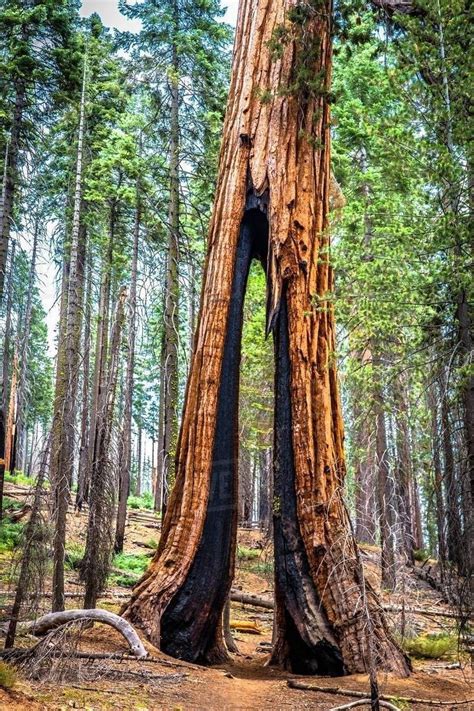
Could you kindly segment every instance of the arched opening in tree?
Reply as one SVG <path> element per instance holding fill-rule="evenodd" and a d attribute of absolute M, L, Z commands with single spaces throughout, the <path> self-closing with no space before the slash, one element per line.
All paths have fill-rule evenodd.
<path fill-rule="evenodd" d="M 276 636 L 271 662 L 299 672 L 334 675 L 367 671 L 371 665 L 406 676 L 409 664 L 389 633 L 376 595 L 365 582 L 343 497 L 345 471 L 342 420 L 336 370 L 328 223 L 330 180 L 330 96 L 332 4 L 316 0 L 302 5 L 294 0 L 242 0 L 239 10 L 232 77 L 221 149 L 217 190 L 210 231 L 199 318 L 176 458 L 176 478 L 156 555 L 123 613 L 144 630 L 149 640 L 169 653 L 192 661 L 215 662 L 226 657 L 221 628 L 222 611 L 230 586 L 234 567 L 236 520 L 236 450 L 238 379 L 242 307 L 249 264 L 254 253 L 262 253 L 265 218 L 257 211 L 263 207 L 268 220 L 267 281 L 267 329 L 275 333 L 276 354 L 275 479 Z"/>

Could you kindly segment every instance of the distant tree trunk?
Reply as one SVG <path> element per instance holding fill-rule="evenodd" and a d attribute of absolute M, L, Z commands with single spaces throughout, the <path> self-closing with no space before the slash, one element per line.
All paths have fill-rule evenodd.
<path fill-rule="evenodd" d="M 413 552 L 415 545 L 415 540 L 413 522 L 415 515 L 414 485 L 413 478 L 410 438 L 409 422 L 408 418 L 407 385 L 405 381 L 406 374 L 402 373 L 394 385 L 393 393 L 395 405 L 396 445 L 396 492 L 397 506 L 400 518 L 400 548 L 409 562 L 414 562 Z"/>
<path fill-rule="evenodd" d="M 33 290 L 35 285 L 36 273 L 36 265 L 39 229 L 39 220 L 36 216 L 34 230 L 29 274 L 23 328 L 20 349 L 20 362 L 17 397 L 17 437 L 22 438 L 24 427 L 24 421 L 26 414 L 27 388 L 28 359 L 31 323 L 33 303 Z"/>
<path fill-rule="evenodd" d="M 371 544 L 375 543 L 377 504 L 377 485 L 375 473 L 376 465 L 376 455 L 373 429 L 375 429 L 373 419 L 367 411 L 362 409 L 360 401 L 362 397 L 361 392 L 355 392 L 353 399 L 354 425 L 355 473 L 355 534 L 358 542 Z M 362 363 L 370 362 L 372 358 L 371 350 L 367 347 L 361 357 Z"/>
<path fill-rule="evenodd" d="M 82 401 L 81 428 L 79 452 L 78 483 L 75 505 L 77 510 L 81 510 L 86 497 L 86 487 L 89 451 L 90 425 L 90 362 L 91 340 L 92 298 L 92 257 L 89 256 L 88 264 L 87 289 L 85 303 L 84 323 L 83 346 L 82 350 L 83 356 L 82 381 Z"/>
<path fill-rule="evenodd" d="M 327 253 L 328 241 L 330 122 L 328 97 L 331 57 L 331 8 L 328 3 L 306 12 L 302 29 L 290 0 L 244 0 L 240 3 L 232 78 L 221 152 L 217 193 L 210 230 L 200 314 L 177 453 L 177 473 L 157 553 L 123 613 L 144 630 L 148 639 L 166 652 L 187 660 L 212 662 L 227 657 L 222 637 L 222 613 L 232 582 L 235 556 L 237 507 L 239 366 L 244 293 L 252 256 L 266 261 L 268 282 L 268 327 L 275 330 L 276 368 L 274 517 L 277 631 L 272 661 L 298 672 L 332 674 L 363 671 L 367 668 L 368 630 L 378 666 L 407 675 L 408 664 L 389 633 L 375 593 L 361 579 L 357 551 L 342 497 L 344 474 L 343 434 L 334 357 L 334 316 L 327 294 L 334 287 Z M 287 19 L 287 38 L 272 50 L 275 29 Z M 319 92 L 303 82 L 308 77 L 322 76 Z M 295 76 L 304 84 L 294 88 Z"/>
<path fill-rule="evenodd" d="M 85 553 L 81 570 L 81 576 L 85 584 L 84 609 L 95 608 L 98 595 L 104 589 L 107 579 L 113 547 L 113 521 L 115 509 L 115 488 L 116 484 L 115 469 L 111 449 L 111 445 L 121 337 L 124 317 L 126 290 L 122 288 L 118 298 L 113 326 L 111 331 L 110 348 L 104 406 L 99 415 L 96 426 L 96 448 L 91 479 L 90 506 Z"/>
<path fill-rule="evenodd" d="M 249 523 L 250 517 L 251 505 L 252 487 L 251 483 L 252 475 L 252 462 L 250 452 L 246 449 L 242 449 L 240 454 L 239 473 L 240 480 L 239 491 L 240 496 L 239 519 L 241 523 Z"/>
<path fill-rule="evenodd" d="M 158 445 L 157 450 L 157 467 L 154 503 L 154 511 L 165 513 L 163 506 L 164 502 L 163 490 L 164 486 L 163 476 L 164 472 L 163 451 L 162 447 L 163 445 L 164 408 L 164 379 L 165 375 L 164 360 L 164 338 L 162 344 L 160 364 L 160 375 L 159 398 L 158 417 L 157 440 Z"/>
<path fill-rule="evenodd" d="M 83 500 L 89 502 L 89 498 L 92 472 L 97 454 L 98 436 L 98 422 L 106 403 L 105 396 L 106 387 L 110 308 L 111 288 L 111 277 L 115 236 L 116 215 L 115 204 L 113 201 L 110 206 L 109 231 L 106 254 L 102 257 L 102 273 L 99 300 L 97 323 L 91 410 L 89 430 L 89 439 L 87 463 L 84 486 Z"/>
<path fill-rule="evenodd" d="M 87 78 L 87 61 L 85 56 L 80 107 L 72 223 L 69 256 L 69 274 L 63 269 L 63 290 L 62 313 L 64 320 L 59 329 L 58 357 L 52 431 L 50 477 L 55 527 L 53 543 L 53 556 L 52 607 L 53 611 L 64 610 L 64 566 L 66 531 L 66 520 L 74 468 L 74 449 L 76 408 L 81 330 L 84 271 L 84 261 L 86 245 L 86 231 L 80 220 L 81 214 L 85 121 L 85 109 Z"/>
<path fill-rule="evenodd" d="M 168 246 L 165 289 L 164 331 L 164 350 L 163 354 L 164 384 L 163 421 L 162 440 L 160 444 L 163 470 L 163 505 L 166 507 L 174 476 L 174 467 L 178 430 L 178 356 L 179 334 L 179 180 L 179 93 L 178 80 L 179 72 L 178 51 L 175 43 L 172 45 L 172 65 L 174 73 L 170 81 L 171 87 L 170 142 L 169 183 L 170 189 L 168 223 Z M 174 19 L 177 28 L 177 4 L 175 4 Z"/>
<path fill-rule="evenodd" d="M 5 430 L 5 470 L 13 474 L 16 464 L 16 452 L 17 434 L 16 430 L 17 410 L 18 364 L 18 359 L 16 354 L 14 354 L 11 370 L 11 380 Z"/>
<path fill-rule="evenodd" d="M 420 496 L 418 482 L 414 472 L 411 481 L 411 490 L 410 503 L 412 504 L 411 519 L 411 526 L 413 538 L 413 544 L 416 550 L 420 550 L 424 548 L 424 542 L 422 522 L 421 513 Z"/>
<path fill-rule="evenodd" d="M 441 384 L 441 422 L 444 464 L 444 480 L 446 492 L 447 536 L 448 559 L 453 563 L 458 566 L 458 570 L 462 573 L 465 566 L 463 551 L 464 543 L 462 539 L 462 534 L 460 512 L 460 497 L 459 484 L 455 466 L 449 411 L 448 392 L 448 385 L 447 380 L 443 371 L 440 378 Z"/>
<path fill-rule="evenodd" d="M 382 552 L 381 559 L 382 587 L 388 590 L 394 590 L 396 583 L 395 552 L 396 547 L 395 530 L 395 496 L 394 485 L 389 468 L 387 437 L 382 387 L 379 383 L 375 385 L 375 404 L 377 433 L 376 438 L 376 447 L 378 478 L 377 487 L 379 499 L 380 533 Z M 374 364 L 380 369 L 380 362 L 378 357 L 374 357 Z"/>
<path fill-rule="evenodd" d="M 272 456 L 271 447 L 260 451 L 260 469 L 261 473 L 260 482 L 259 515 L 260 526 L 267 534 L 271 534 L 272 508 L 273 491 L 272 464 Z"/>
<path fill-rule="evenodd" d="M 474 497 L 474 375 L 472 375 L 472 364 L 474 357 L 473 341 L 471 336 L 472 326 L 471 308 L 466 290 L 462 289 L 459 293 L 458 300 L 457 316 L 459 327 L 459 335 L 460 353 L 462 364 L 466 369 L 462 390 L 462 410 L 466 449 L 467 454 L 466 473 L 462 479 L 466 479 L 466 485 L 462 487 L 463 493 L 463 507 L 466 513 L 464 537 L 467 549 L 467 564 L 471 578 L 471 587 L 474 579 L 474 515 L 473 511 Z"/>
<path fill-rule="evenodd" d="M 128 330 L 127 359 L 124 392 L 124 409 L 122 419 L 122 425 L 121 440 L 119 446 L 119 493 L 114 550 L 117 554 L 123 551 L 127 509 L 127 503 L 130 487 L 130 481 L 132 446 L 132 419 L 135 352 L 136 311 L 138 258 L 140 227 L 140 185 L 137 179 L 136 192 L 135 223 L 134 228 L 129 298 L 128 307 Z"/>
<path fill-rule="evenodd" d="M 136 467 L 135 496 L 140 497 L 142 493 L 142 437 L 143 431 L 142 427 L 141 414 L 138 424 L 137 450 Z"/>
<path fill-rule="evenodd" d="M 9 239 L 13 214 L 14 201 L 18 179 L 18 165 L 20 146 L 20 140 L 23 124 L 23 117 L 26 104 L 26 83 L 24 79 L 18 78 L 16 84 L 16 90 L 10 134 L 6 148 L 4 177 L 0 202 L 0 303 L 3 297 L 4 283 L 7 260 Z M 26 28 L 22 28 L 22 33 L 26 35 Z"/>
<path fill-rule="evenodd" d="M 0 406 L 0 520 L 2 519 L 3 513 L 4 478 L 5 470 L 6 438 L 6 432 L 8 413 L 9 393 L 9 389 L 10 376 L 9 376 L 11 325 L 13 294 L 13 279 L 15 263 L 15 254 L 16 244 L 13 240 L 11 251 L 10 262 L 11 262 L 7 294 L 7 299 L 5 317 L 5 329 L 3 342 L 1 395 Z"/>

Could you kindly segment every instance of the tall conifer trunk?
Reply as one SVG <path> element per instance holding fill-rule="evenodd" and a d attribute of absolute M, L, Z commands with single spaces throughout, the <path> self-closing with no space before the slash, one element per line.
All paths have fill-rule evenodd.
<path fill-rule="evenodd" d="M 330 132 L 329 98 L 331 58 L 331 5 L 327 2 L 297 3 L 293 0 L 242 0 L 239 11 L 232 78 L 221 151 L 217 192 L 211 223 L 200 313 L 177 454 L 176 477 L 156 555 L 123 613 L 142 628 L 150 641 L 172 655 L 194 661 L 215 661 L 227 657 L 222 637 L 222 613 L 232 581 L 236 546 L 239 366 L 243 300 L 251 258 L 259 258 L 266 265 L 268 289 L 268 328 L 274 330 L 276 355 L 275 476 L 274 509 L 277 625 L 273 662 L 306 673 L 339 674 L 366 670 L 368 659 L 368 630 L 377 665 L 403 675 L 408 673 L 407 661 L 389 634 L 375 594 L 364 582 L 342 495 L 344 476 L 343 434 L 334 355 L 334 316 L 327 295 L 333 285 L 327 251 L 328 239 Z"/>
<path fill-rule="evenodd" d="M 129 494 L 132 451 L 132 418 L 135 347 L 138 255 L 140 227 L 140 187 L 139 182 L 137 178 L 136 191 L 135 224 L 134 229 L 131 267 L 130 290 L 128 306 L 128 330 L 127 359 L 124 392 L 124 407 L 121 440 L 119 446 L 119 496 L 117 514 L 115 540 L 114 548 L 116 553 L 123 552 L 127 507 L 127 499 Z"/>
<path fill-rule="evenodd" d="M 174 476 L 174 467 L 178 430 L 177 408 L 178 404 L 178 392 L 179 290 L 179 132 L 179 66 L 177 45 L 174 41 L 172 48 L 171 105 L 170 128 L 169 194 L 168 225 L 168 247 L 165 284 L 164 327 L 162 360 L 163 378 L 163 406 L 159 464 L 162 468 L 161 476 L 163 483 L 163 500 L 162 505 L 166 507 Z M 176 33 L 178 30 L 178 10 L 175 2 L 174 18 Z"/>
<path fill-rule="evenodd" d="M 0 302 L 3 295 L 4 283 L 7 260 L 9 239 L 13 214 L 14 201 L 18 178 L 18 164 L 20 149 L 20 140 L 23 124 L 23 117 L 26 105 L 26 83 L 24 79 L 19 78 L 17 84 L 10 134 L 6 149 L 2 191 L 0 197 Z M 26 40 L 27 30 L 23 26 L 22 31 L 22 38 Z"/>
<path fill-rule="evenodd" d="M 69 252 L 68 265 L 63 267 L 63 274 L 59 336 L 51 446 L 51 456 L 50 469 L 53 510 L 55 526 L 53 544 L 53 590 L 52 607 L 53 611 L 64 610 L 64 566 L 67 512 L 73 475 L 74 461 L 76 402 L 77 394 L 83 294 L 84 264 L 87 237 L 85 228 L 80 219 L 82 202 L 86 96 L 87 78 L 87 59 L 85 56 L 80 106 L 74 193 L 72 206 L 73 210 Z"/>

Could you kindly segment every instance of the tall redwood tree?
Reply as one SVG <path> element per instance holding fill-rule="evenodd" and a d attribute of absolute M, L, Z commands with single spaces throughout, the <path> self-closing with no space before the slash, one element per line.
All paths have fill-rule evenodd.
<path fill-rule="evenodd" d="M 272 661 L 300 673 L 338 674 L 365 671 L 370 659 L 384 669 L 407 675 L 409 669 L 404 656 L 389 635 L 377 598 L 365 582 L 342 496 L 344 473 L 343 431 L 334 353 L 334 319 L 330 298 L 332 273 L 328 258 L 328 224 L 330 173 L 330 135 L 331 3 L 326 0 L 241 0 L 234 51 L 233 70 L 222 144 L 216 200 L 211 224 L 200 312 L 176 462 L 176 478 L 157 553 L 123 613 L 142 628 L 150 641 L 170 654 L 193 661 L 212 662 L 226 657 L 221 628 L 222 612 L 233 578 L 236 535 L 238 390 L 242 309 L 249 264 L 256 257 L 266 266 L 268 291 L 268 328 L 274 332 L 276 371 L 275 375 L 274 522 L 277 632 Z"/>

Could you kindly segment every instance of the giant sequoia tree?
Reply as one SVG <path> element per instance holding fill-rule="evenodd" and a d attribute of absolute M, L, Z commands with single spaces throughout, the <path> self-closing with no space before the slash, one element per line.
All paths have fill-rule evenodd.
<path fill-rule="evenodd" d="M 330 298 L 332 273 L 328 258 L 328 222 L 330 171 L 330 127 L 331 3 L 326 0 L 241 0 L 234 53 L 232 80 L 224 130 L 216 198 L 211 225 L 200 312 L 176 462 L 176 479 L 156 556 L 125 609 L 125 615 L 143 628 L 149 640 L 170 654 L 193 661 L 214 662 L 226 656 L 221 630 L 221 616 L 233 577 L 237 506 L 237 441 L 239 369 L 243 298 L 251 259 L 260 259 L 266 268 L 268 296 L 267 328 L 274 333 L 276 372 L 275 376 L 274 517 L 277 631 L 272 660 L 301 673 L 337 674 L 364 671 L 372 658 L 380 667 L 407 675 L 408 664 L 388 633 L 376 596 L 365 582 L 342 496 L 344 473 L 343 433 L 334 354 L 334 321 Z"/>

